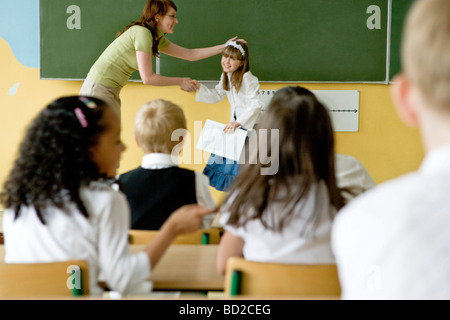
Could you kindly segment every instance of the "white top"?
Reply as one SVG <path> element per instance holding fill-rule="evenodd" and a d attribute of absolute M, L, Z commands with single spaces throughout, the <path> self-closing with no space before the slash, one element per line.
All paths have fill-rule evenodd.
<path fill-rule="evenodd" d="M 214 89 L 211 89 L 202 84 L 196 94 L 196 102 L 213 103 L 217 103 L 224 99 L 226 95 L 230 104 L 230 122 L 236 120 L 244 129 L 252 129 L 259 117 L 262 107 L 262 103 L 259 97 L 259 89 L 260 87 L 258 78 L 249 71 L 244 74 L 241 87 L 237 94 L 235 87 L 232 87 L 229 91 L 225 91 L 223 87 L 223 72 L 219 82 Z"/>
<path fill-rule="evenodd" d="M 292 221 L 286 223 L 284 228 L 281 233 L 265 229 L 259 219 L 251 220 L 243 227 L 236 228 L 226 224 L 229 216 L 229 212 L 223 212 L 219 220 L 226 230 L 243 239 L 245 243 L 243 250 L 244 257 L 248 260 L 264 262 L 289 263 L 325 264 L 334 263 L 334 257 L 331 249 L 330 238 L 332 219 L 335 210 L 329 203 L 329 198 L 325 183 L 322 181 L 317 185 L 313 185 L 308 196 L 302 199 L 295 207 Z M 305 225 L 312 226 L 308 219 L 312 213 L 319 215 L 314 236 L 300 236 Z M 272 216 L 276 218 L 281 212 L 280 203 L 273 203 L 264 214 Z"/>
<path fill-rule="evenodd" d="M 361 162 L 352 156 L 348 155 L 339 154 L 335 154 L 335 161 L 337 184 L 340 188 L 347 187 L 349 188 L 354 187 L 361 188 L 361 190 L 357 190 L 359 193 L 355 195 L 351 195 L 345 194 L 347 200 L 351 200 L 360 193 L 369 189 L 370 189 L 376 185 L 374 181 L 366 169 Z"/>
<path fill-rule="evenodd" d="M 362 193 L 376 186 L 374 181 L 369 173 L 359 160 L 352 156 L 348 155 L 339 154 L 335 154 L 335 163 L 337 182 L 338 187 L 344 188 L 345 187 L 357 187 L 357 190 L 353 190 L 356 194 L 349 194 L 345 193 L 344 196 L 348 202 Z M 220 226 L 220 219 L 216 219 L 212 223 L 216 226 Z"/>
<path fill-rule="evenodd" d="M 449 199 L 450 181 L 450 145 L 429 152 L 419 170 L 382 184 L 355 199 L 337 215 L 332 235 L 333 247 L 336 256 L 342 288 L 342 298 L 349 299 L 450 299 L 450 262 L 449 258 L 450 240 L 448 229 L 450 225 L 450 203 Z"/>
<path fill-rule="evenodd" d="M 194 171 L 195 175 L 195 185 L 196 191 L 197 203 L 207 208 L 215 208 L 216 206 L 215 202 L 211 194 L 209 186 L 210 182 L 208 176 L 198 171 Z M 178 158 L 173 157 L 169 154 L 157 153 L 151 153 L 143 156 L 141 167 L 145 169 L 162 169 L 172 167 L 178 167 Z M 210 228 L 215 215 L 216 214 L 211 214 L 204 217 L 201 228 Z"/>
<path fill-rule="evenodd" d="M 114 190 L 108 185 L 98 182 L 94 182 L 88 187 L 81 187 L 80 192 L 81 198 L 90 216 L 88 220 L 81 214 L 73 203 L 69 204 L 70 214 L 54 207 L 50 207 L 44 212 L 45 226 L 40 222 L 33 207 L 22 207 L 19 218 L 14 221 L 14 212 L 10 208 L 5 211 L 3 224 L 5 235 L 5 263 L 31 263 L 50 262 L 74 259 L 83 259 L 88 261 L 90 294 L 95 295 L 100 295 L 104 292 L 98 285 L 100 273 L 112 290 L 125 294 L 132 293 L 137 294 L 150 293 L 152 286 L 151 282 L 146 281 L 150 276 L 150 262 L 145 252 L 134 254 L 129 250 L 128 235 L 128 229 L 130 222 L 130 211 L 124 194 Z"/>

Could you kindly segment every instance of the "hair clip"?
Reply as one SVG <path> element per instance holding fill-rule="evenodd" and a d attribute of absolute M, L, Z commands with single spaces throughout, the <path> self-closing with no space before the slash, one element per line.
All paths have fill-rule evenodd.
<path fill-rule="evenodd" d="M 75 107 L 74 112 L 82 127 L 85 128 L 88 126 L 88 123 L 85 116 L 83 112 L 80 108 L 76 108 Z"/>
<path fill-rule="evenodd" d="M 225 46 L 225 47 L 230 46 L 231 46 L 237 49 L 241 52 L 242 56 L 245 57 L 245 51 L 242 46 L 235 41 L 228 41 Z"/>
<path fill-rule="evenodd" d="M 79 100 L 83 102 L 86 106 L 92 109 L 96 108 L 97 106 L 97 104 L 92 100 L 88 98 L 84 97 L 79 97 Z"/>

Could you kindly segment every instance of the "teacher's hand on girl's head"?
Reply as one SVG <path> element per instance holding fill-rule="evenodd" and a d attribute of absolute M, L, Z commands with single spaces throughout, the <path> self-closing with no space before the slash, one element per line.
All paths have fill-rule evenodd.
<path fill-rule="evenodd" d="M 230 39 L 225 43 L 228 43 L 230 41 L 234 41 L 241 42 L 247 44 L 247 41 L 243 39 L 238 39 L 238 36 L 236 36 Z"/>
<path fill-rule="evenodd" d="M 189 78 L 184 78 L 180 86 L 180 87 L 183 91 L 190 92 L 195 92 L 197 89 L 197 81 L 193 80 Z"/>

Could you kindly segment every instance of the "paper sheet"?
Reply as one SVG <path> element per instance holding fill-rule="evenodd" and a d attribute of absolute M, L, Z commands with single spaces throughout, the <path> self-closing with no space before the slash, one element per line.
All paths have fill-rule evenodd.
<path fill-rule="evenodd" d="M 227 134 L 223 131 L 226 124 L 224 124 L 208 119 L 205 123 L 197 144 L 197 148 L 232 160 L 239 161 L 242 152 L 244 148 L 247 132 L 246 130 L 240 128 L 236 129 L 234 133 Z"/>

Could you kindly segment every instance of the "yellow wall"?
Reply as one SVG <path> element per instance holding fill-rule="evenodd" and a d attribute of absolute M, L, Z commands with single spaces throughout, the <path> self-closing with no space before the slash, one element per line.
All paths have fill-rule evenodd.
<path fill-rule="evenodd" d="M 423 157 L 423 151 L 418 130 L 407 127 L 401 123 L 396 114 L 390 98 L 389 85 L 361 84 L 305 84 L 299 84 L 311 90 L 358 90 L 360 94 L 360 130 L 356 133 L 336 132 L 337 152 L 355 156 L 364 164 L 377 183 L 382 182 L 418 168 Z M 0 37 L 0 60 L 2 64 L 0 83 L 0 148 L 1 152 L 0 163 L 0 184 L 4 182 L 14 161 L 17 149 L 27 125 L 40 109 L 59 96 L 78 94 L 82 81 L 39 80 L 39 69 L 26 68 L 15 59 L 8 44 Z M 181 106 L 185 112 L 188 123 L 188 129 L 191 134 L 191 153 L 192 159 L 195 151 L 194 121 L 205 122 L 207 118 L 221 122 L 227 122 L 229 117 L 229 106 L 226 99 L 218 104 L 204 104 L 196 103 L 194 94 L 181 91 L 179 87 L 152 87 L 137 83 L 130 83 L 122 91 L 122 138 L 127 147 L 121 162 L 120 173 L 140 165 L 142 153 L 135 145 L 132 134 L 133 118 L 138 108 L 145 102 L 152 99 L 161 98 L 173 101 Z M 261 83 L 261 89 L 275 89 L 294 84 L 282 83 Z M 204 162 L 200 164 L 182 165 L 188 168 L 200 171 L 204 168 Z M 211 189 L 215 200 L 219 201 L 224 194 Z M 16 93 L 10 96 L 10 90 L 16 83 L 20 83 Z"/>

